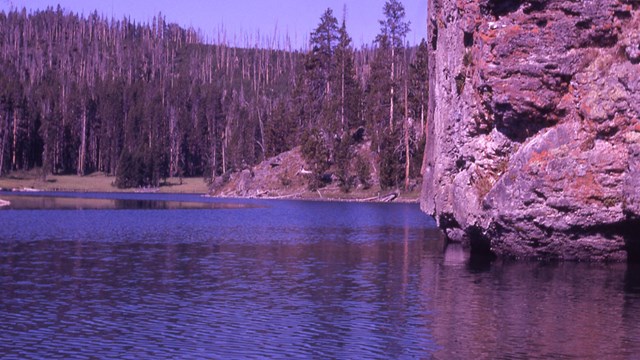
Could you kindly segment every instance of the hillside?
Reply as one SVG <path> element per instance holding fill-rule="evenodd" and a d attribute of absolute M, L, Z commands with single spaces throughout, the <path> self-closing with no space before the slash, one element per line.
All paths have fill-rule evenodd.
<path fill-rule="evenodd" d="M 404 39 L 408 26 L 401 3 L 394 2 L 393 13 L 380 15 L 388 20 L 376 44 L 357 49 L 353 47 L 346 21 L 339 22 L 330 9 L 319 15 L 319 23 L 309 36 L 309 47 L 303 51 L 289 47 L 275 48 L 268 39 L 259 39 L 254 43 L 230 43 L 221 37 L 217 43 L 207 43 L 197 30 L 170 23 L 160 14 L 147 23 L 132 22 L 127 19 L 109 19 L 96 13 L 85 16 L 68 12 L 61 8 L 31 12 L 14 10 L 0 15 L 0 176 L 42 168 L 43 176 L 105 174 L 116 177 L 115 184 L 121 188 L 158 187 L 163 179 L 170 177 L 226 178 L 282 153 L 311 142 L 314 148 L 302 153 L 317 171 L 311 180 L 317 187 L 322 170 L 333 162 L 338 152 L 350 152 L 354 149 L 338 148 L 342 138 L 360 128 L 366 133 L 377 156 L 374 168 L 378 170 L 384 188 L 399 188 L 419 177 L 424 144 L 426 103 L 426 42 L 417 47 L 407 47 Z M 341 156 L 340 161 L 349 161 L 349 157 Z"/>

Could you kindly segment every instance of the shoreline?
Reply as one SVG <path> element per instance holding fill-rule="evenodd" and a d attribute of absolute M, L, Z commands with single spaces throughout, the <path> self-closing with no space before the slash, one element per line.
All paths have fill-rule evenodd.
<path fill-rule="evenodd" d="M 384 199 L 390 195 L 371 197 L 335 197 L 330 195 L 322 197 L 315 197 L 313 192 L 297 193 L 288 195 L 272 196 L 251 196 L 229 195 L 212 195 L 209 193 L 196 193 L 148 191 L 137 191 L 134 189 L 117 189 L 117 191 L 92 190 L 72 189 L 49 189 L 21 188 L 8 189 L 0 188 L 0 191 L 18 196 L 39 196 L 40 193 L 47 193 L 49 197 L 51 193 L 70 194 L 86 194 L 93 193 L 116 194 L 167 194 L 190 195 L 199 195 L 206 198 L 219 199 L 248 200 L 281 200 L 338 202 L 351 203 L 418 203 L 420 199 L 411 197 L 403 197 L 399 194 L 390 201 Z M 12 202 L 0 199 L 0 207 L 9 206 Z"/>
<path fill-rule="evenodd" d="M 314 192 L 306 192 L 302 194 L 296 193 L 290 195 L 268 196 L 251 196 L 229 195 L 215 195 L 205 194 L 204 197 L 219 199 L 233 199 L 240 200 L 244 199 L 263 200 L 284 200 L 307 201 L 341 202 L 348 203 L 419 203 L 419 198 L 409 197 L 402 197 L 400 194 L 391 201 L 386 201 L 383 199 L 387 196 L 377 197 L 336 197 L 332 196 L 318 197 L 313 196 Z"/>
<path fill-rule="evenodd" d="M 99 172 L 87 176 L 67 175 L 48 175 L 44 181 L 39 174 L 32 172 L 16 172 L 0 178 L 0 190 L 20 194 L 31 194 L 36 195 L 40 192 L 77 193 L 145 193 L 168 194 L 189 194 L 200 195 L 213 198 L 283 200 L 329 201 L 334 202 L 378 202 L 419 203 L 419 191 L 407 192 L 396 190 L 385 191 L 371 189 L 364 191 L 357 188 L 348 193 L 343 193 L 336 187 L 326 187 L 317 191 L 309 191 L 300 187 L 277 189 L 252 193 L 247 191 L 243 193 L 238 191 L 213 192 L 204 178 L 168 178 L 159 188 L 138 188 L 120 189 L 112 185 L 116 178 Z"/>

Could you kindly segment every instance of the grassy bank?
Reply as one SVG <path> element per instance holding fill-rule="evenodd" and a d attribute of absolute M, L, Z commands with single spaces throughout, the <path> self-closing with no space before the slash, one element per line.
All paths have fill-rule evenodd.
<path fill-rule="evenodd" d="M 20 190 L 28 190 L 32 189 L 44 191 L 96 192 L 122 192 L 145 191 L 156 191 L 162 193 L 195 193 L 199 194 L 208 193 L 208 186 L 203 178 L 183 178 L 182 181 L 177 178 L 170 178 L 157 189 L 120 189 L 114 186 L 115 177 L 106 175 L 102 173 L 95 173 L 87 176 L 67 175 L 48 175 L 45 181 L 41 176 L 35 172 L 16 172 L 0 178 L 0 188 L 7 190 L 19 189 Z"/>

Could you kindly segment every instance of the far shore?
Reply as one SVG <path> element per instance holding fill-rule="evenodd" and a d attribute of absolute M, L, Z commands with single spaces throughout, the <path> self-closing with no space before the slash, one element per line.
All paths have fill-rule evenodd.
<path fill-rule="evenodd" d="M 206 194 L 210 191 L 208 185 L 203 177 L 195 178 L 169 178 L 157 188 L 139 188 L 121 189 L 115 186 L 115 177 L 106 175 L 102 173 L 95 173 L 87 176 L 69 175 L 48 175 L 44 181 L 41 176 L 30 173 L 13 173 L 0 178 L 0 189 L 7 191 L 32 192 L 46 191 L 49 192 L 105 192 L 109 193 L 122 192 L 147 192 L 170 193 L 195 194 Z"/>
<path fill-rule="evenodd" d="M 137 188 L 121 189 L 114 186 L 115 177 L 99 173 L 84 176 L 70 175 L 48 175 L 45 181 L 39 176 L 28 173 L 16 173 L 0 178 L 0 191 L 23 192 L 79 192 L 130 193 L 134 192 L 143 193 L 160 193 L 197 194 L 210 195 L 210 188 L 203 177 L 191 178 L 169 178 L 157 188 Z M 258 196 L 244 196 L 233 194 L 217 194 L 212 196 L 218 198 L 249 198 L 295 200 L 335 201 L 352 202 L 385 202 L 389 197 L 393 197 L 393 202 L 418 203 L 419 192 L 415 191 L 407 193 L 392 191 L 383 192 L 370 190 L 366 191 L 356 191 L 345 193 L 333 188 L 325 188 L 315 192 L 306 191 L 291 193 L 284 189 L 276 194 L 262 194 Z M 0 200 L 0 206 L 8 206 Z"/>

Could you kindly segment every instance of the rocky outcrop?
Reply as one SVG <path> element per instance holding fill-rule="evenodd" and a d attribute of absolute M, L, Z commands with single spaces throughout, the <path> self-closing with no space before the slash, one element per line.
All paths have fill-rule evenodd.
<path fill-rule="evenodd" d="M 640 240 L 640 0 L 579 1 L 575 0 L 430 0 L 428 14 L 429 42 L 432 52 L 430 58 L 430 106 L 425 178 L 421 205 L 424 211 L 433 215 L 450 239 L 468 244 L 473 250 L 490 250 L 496 254 L 521 257 L 619 261 L 639 258 Z"/>
<path fill-rule="evenodd" d="M 369 178 L 369 183 L 365 185 L 357 174 L 357 161 L 352 161 L 349 171 L 352 175 L 353 185 L 348 194 L 344 193 L 335 174 L 338 169 L 334 166 L 329 167 L 323 180 L 325 186 L 315 191 L 310 191 L 308 185 L 312 174 L 311 167 L 304 159 L 301 147 L 300 146 L 265 160 L 255 166 L 214 179 L 211 184 L 210 195 L 222 197 L 264 198 L 333 199 L 354 199 L 384 201 L 393 201 L 398 194 L 394 193 L 385 196 L 380 191 L 379 178 L 374 171 Z M 371 169 L 375 169 L 376 155 L 371 149 L 371 143 L 367 141 L 357 144 L 353 149 L 353 158 L 365 161 Z M 379 194 L 374 197 L 375 192 Z"/>
<path fill-rule="evenodd" d="M 307 188 L 308 179 L 304 176 L 303 171 L 305 163 L 299 146 L 293 149 L 266 160 L 260 163 L 255 167 L 230 174 L 227 180 L 220 176 L 212 181 L 211 195 L 222 197 L 246 197 L 250 198 L 259 197 L 285 197 L 303 193 Z"/>

